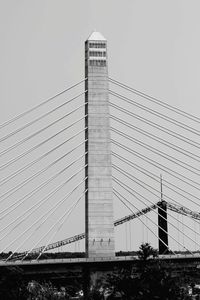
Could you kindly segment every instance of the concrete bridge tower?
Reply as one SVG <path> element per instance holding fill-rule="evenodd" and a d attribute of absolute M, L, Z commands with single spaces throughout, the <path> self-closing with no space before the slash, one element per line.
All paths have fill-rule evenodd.
<path fill-rule="evenodd" d="M 86 189 L 87 189 L 85 205 L 85 229 L 86 251 L 87 257 L 114 257 L 115 253 L 114 233 L 113 214 L 112 184 L 111 171 L 110 129 L 109 120 L 108 89 L 107 41 L 99 32 L 93 32 L 85 43 L 85 61 L 86 93 L 85 102 L 86 100 L 86 114 L 85 123 L 87 128 L 85 133 L 87 141 L 85 145 L 86 155 L 86 162 L 88 165 L 86 168 Z"/>

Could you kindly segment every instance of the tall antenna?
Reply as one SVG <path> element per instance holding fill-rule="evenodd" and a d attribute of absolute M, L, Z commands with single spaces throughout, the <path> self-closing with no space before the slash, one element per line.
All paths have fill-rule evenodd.
<path fill-rule="evenodd" d="M 161 199 L 161 203 L 163 200 L 163 181 L 162 174 L 160 174 L 160 185 Z"/>

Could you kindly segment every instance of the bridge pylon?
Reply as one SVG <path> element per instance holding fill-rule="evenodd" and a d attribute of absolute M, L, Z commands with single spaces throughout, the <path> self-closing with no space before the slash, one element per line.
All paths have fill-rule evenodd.
<path fill-rule="evenodd" d="M 85 202 L 85 230 L 86 252 L 86 257 L 115 257 L 115 251 L 113 209 L 112 180 L 111 167 L 110 132 L 109 110 L 108 91 L 107 40 L 98 32 L 93 32 L 85 43 L 85 65 L 86 89 L 85 102 L 86 100 L 85 123 L 86 129 L 85 134 L 86 140 L 85 147 L 86 155 L 85 159 L 86 163 L 86 190 L 87 190 Z"/>
<path fill-rule="evenodd" d="M 160 179 L 161 195 L 161 200 L 158 204 L 158 242 L 159 254 L 166 254 L 169 252 L 168 245 L 168 232 L 167 213 L 167 204 L 165 200 L 164 202 L 163 195 L 163 182 L 162 175 L 160 175 Z"/>
<path fill-rule="evenodd" d="M 168 245 L 168 233 L 167 214 L 167 205 L 166 201 L 162 200 L 162 201 L 158 203 L 158 232 L 159 242 L 158 240 L 159 248 L 159 254 L 166 254 L 169 252 Z"/>

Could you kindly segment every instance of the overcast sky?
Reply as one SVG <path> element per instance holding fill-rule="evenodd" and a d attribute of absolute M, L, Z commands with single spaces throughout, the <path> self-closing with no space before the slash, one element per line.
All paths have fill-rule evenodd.
<path fill-rule="evenodd" d="M 1 67 L 0 72 L 1 88 L 2 118 L 15 114 L 16 110 L 20 111 L 63 88 L 67 85 L 82 78 L 84 70 L 83 49 L 83 44 L 85 40 L 94 29 L 101 32 L 107 38 L 109 45 L 109 75 L 130 84 L 147 92 L 196 113 L 200 87 L 198 83 L 199 73 L 199 54 L 200 50 L 199 33 L 200 28 L 199 9 L 199 0 L 188 1 L 184 0 L 166 1 L 153 0 L 149 1 L 117 1 L 113 0 L 91 1 L 83 1 L 79 0 L 71 1 L 38 1 L 15 1 L 9 0 L 0 2 L 1 6 L 0 13 L 1 20 L 0 33 L 1 42 L 0 57 Z"/>
<path fill-rule="evenodd" d="M 200 76 L 200 20 L 199 16 L 200 4 L 199 0 L 136 0 L 89 0 L 45 0 L 5 0 L 0 0 L 0 115 L 1 123 L 20 113 L 84 78 L 84 42 L 93 30 L 101 32 L 108 41 L 109 65 L 109 76 L 149 94 L 163 100 L 168 103 L 200 117 L 200 106 L 199 102 L 200 90 L 199 80 Z M 75 233 L 71 230 L 63 232 L 62 239 Z"/>

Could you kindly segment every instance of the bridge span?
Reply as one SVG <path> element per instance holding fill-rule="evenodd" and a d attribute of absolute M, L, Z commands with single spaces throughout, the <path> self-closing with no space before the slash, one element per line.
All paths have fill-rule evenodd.
<path fill-rule="evenodd" d="M 44 259 L 36 260 L 38 259 L 30 260 L 17 260 L 9 261 L 1 260 L 0 263 L 0 267 L 17 266 L 21 267 L 22 266 L 28 266 L 35 265 L 33 266 L 46 265 L 54 265 L 58 264 L 73 265 L 83 265 L 90 264 L 109 263 L 129 262 L 134 262 L 139 261 L 139 260 L 138 256 L 117 256 L 113 257 L 104 257 L 82 258 L 65 258 L 59 259 Z M 200 262 L 200 254 L 170 254 L 166 255 L 160 255 L 157 257 L 153 258 L 154 260 L 171 261 L 175 261 L 179 262 L 184 261 L 195 261 Z"/>
<path fill-rule="evenodd" d="M 115 267 L 126 266 L 132 266 L 136 265 L 142 261 L 137 256 L 118 256 L 113 257 L 104 257 L 96 258 L 98 257 L 88 258 L 70 258 L 56 259 L 24 260 L 8 261 L 0 260 L 0 268 L 7 267 L 14 267 L 14 266 L 22 268 L 25 272 L 29 273 L 29 270 L 35 270 L 36 273 L 40 273 L 44 269 L 49 272 L 59 270 L 63 265 L 65 270 L 70 270 L 71 268 L 80 269 L 87 267 L 94 269 L 97 271 L 105 268 L 105 266 L 107 270 L 111 270 Z M 200 254 L 170 254 L 166 255 L 160 255 L 152 259 L 151 261 L 158 261 L 162 262 L 171 263 L 170 266 L 189 266 L 193 266 L 200 270 Z"/>

